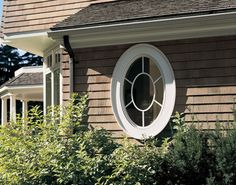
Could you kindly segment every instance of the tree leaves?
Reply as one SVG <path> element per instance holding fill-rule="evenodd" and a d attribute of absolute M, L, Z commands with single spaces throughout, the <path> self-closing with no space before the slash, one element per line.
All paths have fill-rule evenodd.
<path fill-rule="evenodd" d="M 14 76 L 14 72 L 18 69 L 24 66 L 33 66 L 42 65 L 42 58 L 33 54 L 27 52 L 23 54 L 20 54 L 20 53 L 17 49 L 7 45 L 1 45 L 0 48 L 0 85 L 2 84 Z"/>

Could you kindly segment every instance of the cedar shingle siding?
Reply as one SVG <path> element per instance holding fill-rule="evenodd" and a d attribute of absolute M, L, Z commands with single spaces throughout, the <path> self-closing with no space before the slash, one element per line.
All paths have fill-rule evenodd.
<path fill-rule="evenodd" d="M 38 31 L 36 32 L 42 31 L 49 30 L 49 28 L 53 26 L 57 23 L 61 21 L 82 9 L 92 3 L 106 2 L 111 0 L 51 0 L 4 0 L 3 14 L 2 25 L 4 34 L 14 34 L 18 32 L 27 32 Z"/>
<path fill-rule="evenodd" d="M 231 13 L 236 11 L 236 0 L 230 0 L 132 0 L 124 0 L 120 1 L 104 0 L 26 0 L 4 0 L 2 32 L 8 36 L 22 34 L 29 32 L 47 32 L 52 27 L 52 31 L 73 28 L 89 27 L 95 25 L 104 25 L 116 23 L 135 23 L 135 21 L 154 20 L 168 18 L 198 15 L 210 15 L 218 13 Z M 205 129 L 213 128 L 216 120 L 224 121 L 233 120 L 232 109 L 236 100 L 236 34 L 234 36 L 216 37 L 156 42 L 149 43 L 159 48 L 166 55 L 170 62 L 174 71 L 177 88 L 177 95 L 175 109 L 177 111 L 186 113 L 186 121 L 191 122 L 193 116 L 195 121 L 199 121 Z M 95 127 L 103 127 L 112 132 L 114 137 L 121 138 L 124 133 L 117 124 L 112 110 L 111 101 L 111 81 L 114 68 L 119 58 L 132 44 L 76 49 L 75 48 L 74 90 L 79 93 L 83 92 L 87 92 L 89 96 L 88 122 Z M 67 53 L 63 51 L 61 66 L 61 71 L 63 78 L 63 102 L 68 101 L 70 93 L 70 78 L 69 57 Z M 93 2 L 98 4 L 91 5 Z"/>
<path fill-rule="evenodd" d="M 222 37 L 180 40 L 163 42 L 155 42 L 151 43 L 161 50 L 168 58 L 173 68 L 176 80 L 177 90 L 177 94 L 175 110 L 186 113 L 186 120 L 191 122 L 193 114 L 195 120 L 202 124 L 204 129 L 213 128 L 214 124 L 217 119 L 224 121 L 232 120 L 232 110 L 236 96 L 236 36 Z M 80 49 L 75 50 L 76 59 L 79 63 L 75 65 L 74 77 L 75 81 L 74 87 L 76 92 L 87 92 L 89 95 L 89 102 L 88 121 L 94 126 L 102 126 L 107 129 L 112 131 L 116 137 L 120 137 L 123 133 L 116 122 L 111 105 L 111 80 L 114 67 L 119 58 L 131 45 L 120 45 L 116 46 L 111 46 Z"/>

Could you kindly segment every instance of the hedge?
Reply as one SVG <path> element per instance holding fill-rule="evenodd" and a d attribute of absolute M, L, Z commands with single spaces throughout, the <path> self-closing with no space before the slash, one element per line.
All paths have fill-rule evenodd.
<path fill-rule="evenodd" d="M 230 127 L 225 128 L 216 123 L 216 130 L 206 131 L 197 130 L 193 125 L 186 125 L 184 119 L 184 115 L 177 113 L 171 120 L 173 127 L 173 133 L 170 137 L 162 138 L 152 138 L 142 141 L 143 145 L 139 146 L 126 139 L 121 143 L 116 142 L 107 131 L 88 128 L 87 124 L 84 123 L 87 109 L 86 96 L 74 97 L 66 107 L 55 107 L 50 109 L 48 115 L 43 116 L 37 107 L 29 111 L 27 120 L 17 119 L 18 120 L 0 128 L 0 184 L 9 185 L 32 185 L 36 184 L 49 185 L 92 185 L 96 184 L 113 185 L 155 185 L 159 184 L 173 185 L 204 184 L 211 185 L 215 184 L 226 185 L 231 185 L 236 184 L 236 121 L 230 123 Z"/>

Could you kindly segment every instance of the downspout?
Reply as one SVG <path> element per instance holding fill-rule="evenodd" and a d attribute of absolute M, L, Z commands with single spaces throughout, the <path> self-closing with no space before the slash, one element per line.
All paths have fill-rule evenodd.
<path fill-rule="evenodd" d="M 74 53 L 72 48 L 70 44 L 69 36 L 68 35 L 64 35 L 63 37 L 64 45 L 68 53 L 70 58 L 69 59 L 70 78 L 70 93 L 71 95 L 74 91 L 74 79 L 73 81 L 74 77 L 73 79 L 74 73 L 74 64 L 75 62 L 74 57 Z"/>

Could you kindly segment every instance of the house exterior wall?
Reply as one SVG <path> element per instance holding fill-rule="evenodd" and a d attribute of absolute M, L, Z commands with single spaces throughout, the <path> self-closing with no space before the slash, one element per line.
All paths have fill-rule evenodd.
<path fill-rule="evenodd" d="M 26 32 L 45 31 L 49 30 L 49 28 L 85 7 L 93 3 L 97 3 L 106 2 L 112 0 L 32 0 L 4 0 L 3 14 L 2 25 L 2 32 L 5 34 L 12 34 L 21 32 L 22 33 Z"/>
<path fill-rule="evenodd" d="M 150 43 L 158 48 L 166 55 L 170 62 L 174 71 L 177 89 L 177 93 L 175 111 L 186 113 L 186 121 L 189 122 L 195 121 L 200 124 L 201 128 L 208 129 L 214 128 L 214 123 L 218 120 L 227 122 L 233 119 L 232 113 L 232 109 L 236 100 L 236 36 L 222 37 L 207 38 L 191 39 Z M 74 74 L 74 91 L 80 93 L 87 92 L 89 96 L 88 122 L 94 127 L 102 127 L 111 131 L 116 138 L 120 138 L 124 134 L 117 123 L 112 110 L 111 99 L 111 79 L 114 68 L 119 58 L 131 45 L 118 45 L 116 46 L 110 46 L 90 48 L 78 49 L 74 50 L 76 56 Z M 64 101 L 68 98 L 68 92 L 69 80 L 63 85 Z M 63 74 L 66 80 L 69 75 L 66 62 L 64 62 L 65 69 Z"/>
<path fill-rule="evenodd" d="M 65 105 L 68 101 L 70 97 L 70 92 L 71 88 L 70 83 L 70 69 L 69 58 L 70 60 L 69 54 L 64 50 L 66 49 L 62 49 L 61 65 L 60 69 L 61 67 L 62 83 L 62 104 Z"/>

